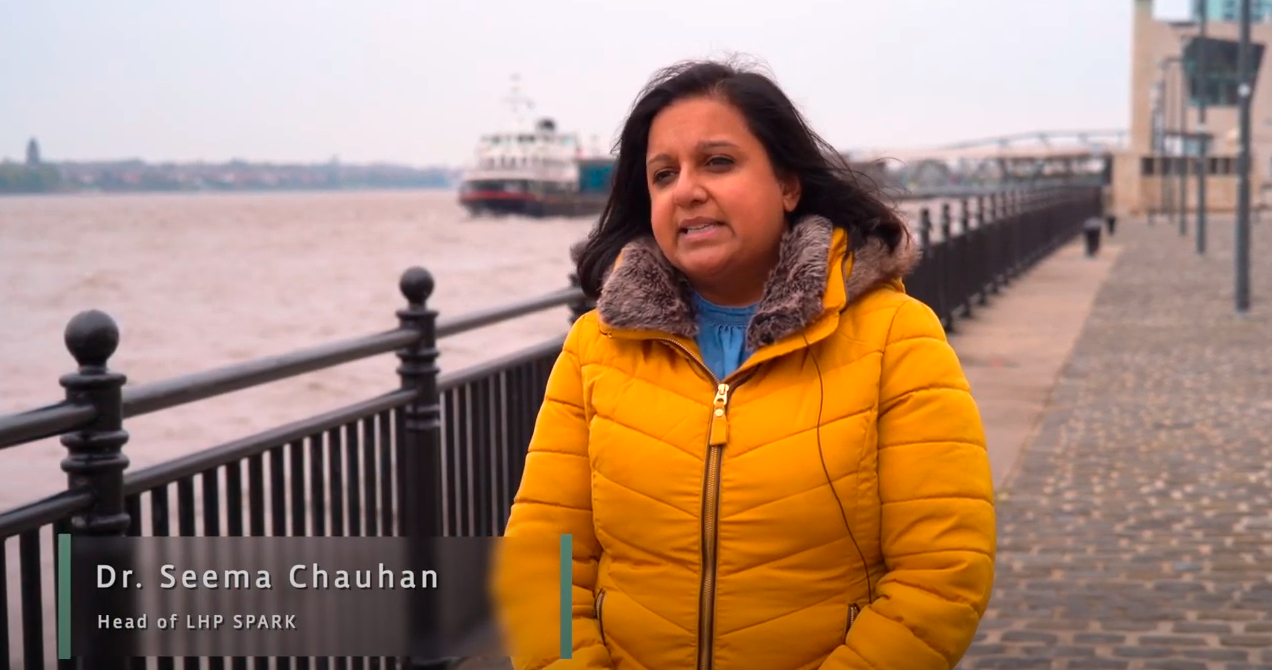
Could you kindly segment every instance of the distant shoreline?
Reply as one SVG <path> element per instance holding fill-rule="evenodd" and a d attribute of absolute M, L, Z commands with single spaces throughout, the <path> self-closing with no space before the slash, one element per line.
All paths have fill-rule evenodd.
<path fill-rule="evenodd" d="M 460 169 L 445 166 L 415 167 L 383 163 L 373 164 L 343 164 L 335 161 L 325 164 L 288 164 L 254 163 L 233 160 L 225 163 L 148 163 L 137 160 L 95 162 L 43 162 L 34 150 L 30 159 L 23 163 L 0 161 L 0 195 L 20 195 L 89 193 L 166 193 L 312 191 L 386 190 L 455 189 L 461 175 Z"/>
<path fill-rule="evenodd" d="M 216 195 L 323 194 L 395 192 L 458 192 L 458 187 L 449 185 L 445 186 L 369 186 L 358 186 L 314 188 L 296 187 L 274 188 L 217 188 L 195 189 L 66 189 L 46 191 L 20 192 L 0 192 L 0 199 L 61 197 L 105 197 L 139 195 L 169 195 L 173 196 Z"/>

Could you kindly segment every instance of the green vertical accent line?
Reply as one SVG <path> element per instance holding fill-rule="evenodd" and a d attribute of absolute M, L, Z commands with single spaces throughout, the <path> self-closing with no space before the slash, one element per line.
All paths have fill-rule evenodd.
<path fill-rule="evenodd" d="M 59 660 L 71 660 L 71 535 L 63 533 L 58 535 L 58 552 L 57 575 L 58 585 L 57 626 L 58 656 Z"/>
<path fill-rule="evenodd" d="M 559 607 L 560 625 L 560 659 L 567 660 L 572 659 L 572 648 L 573 644 L 572 629 L 572 534 L 563 534 L 560 538 L 560 603 Z"/>

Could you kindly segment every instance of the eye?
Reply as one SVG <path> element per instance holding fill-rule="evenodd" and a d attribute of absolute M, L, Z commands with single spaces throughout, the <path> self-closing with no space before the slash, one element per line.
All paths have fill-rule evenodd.
<path fill-rule="evenodd" d="M 713 156 L 707 160 L 707 165 L 717 167 L 726 167 L 734 163 L 733 159 L 727 156 Z"/>
<path fill-rule="evenodd" d="M 652 176 L 651 180 L 653 184 L 659 185 L 666 182 L 668 178 L 673 175 L 673 171 L 668 169 L 657 170 Z"/>

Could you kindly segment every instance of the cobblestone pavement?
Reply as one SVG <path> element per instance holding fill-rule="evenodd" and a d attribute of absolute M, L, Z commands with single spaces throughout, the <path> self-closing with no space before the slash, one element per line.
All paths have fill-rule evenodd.
<path fill-rule="evenodd" d="M 1197 257 L 1192 238 L 1180 238 L 1175 224 L 1122 223 L 1114 241 L 1124 247 L 1044 412 L 1041 425 L 999 495 L 1000 538 L 995 594 L 977 640 L 959 668 L 1137 669 L 1190 670 L 1272 668 L 1272 221 L 1254 226 L 1252 308 L 1246 317 L 1236 317 L 1233 300 L 1233 222 L 1228 218 L 1211 223 L 1209 255 Z"/>

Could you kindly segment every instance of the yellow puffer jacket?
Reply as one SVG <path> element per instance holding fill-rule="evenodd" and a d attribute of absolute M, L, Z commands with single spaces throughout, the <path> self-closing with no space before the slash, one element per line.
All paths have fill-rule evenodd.
<path fill-rule="evenodd" d="M 873 240 L 851 254 L 845 232 L 816 216 L 793 227 L 783 239 L 779 263 L 747 333 L 750 360 L 724 380 L 714 379 L 699 357 L 687 286 L 649 238 L 629 244 L 607 278 L 597 308 L 575 323 L 550 378 L 506 534 L 511 538 L 573 536 L 573 654 L 569 661 L 543 653 L 513 657 L 518 669 L 578 667 L 655 670 L 949 669 L 965 654 L 990 598 L 996 543 L 992 484 L 982 424 L 960 364 L 932 310 L 905 294 L 900 280 L 918 258 L 909 241 L 894 251 Z M 495 574 L 496 595 L 507 603 L 518 584 L 507 566 Z"/>

